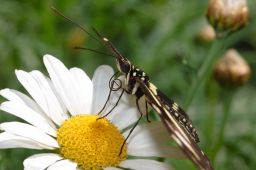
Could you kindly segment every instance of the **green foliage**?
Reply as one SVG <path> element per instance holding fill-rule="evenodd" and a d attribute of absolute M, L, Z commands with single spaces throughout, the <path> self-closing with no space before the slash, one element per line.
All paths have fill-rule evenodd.
<path fill-rule="evenodd" d="M 108 64 L 115 67 L 115 63 L 112 58 L 89 52 L 75 50 L 69 45 L 76 41 L 73 34 L 76 27 L 53 13 L 50 8 L 51 4 L 93 33 L 91 26 L 93 26 L 112 41 L 122 53 L 134 63 L 148 73 L 154 83 L 170 97 L 185 107 L 199 132 L 201 141 L 200 145 L 214 163 L 214 167 L 221 170 L 232 169 L 240 169 L 247 170 L 256 168 L 255 144 L 256 140 L 255 125 L 256 116 L 255 112 L 256 94 L 255 88 L 256 82 L 255 73 L 256 69 L 256 35 L 255 8 L 256 4 L 254 0 L 248 0 L 251 18 L 247 27 L 240 31 L 226 38 L 214 43 L 201 44 L 196 41 L 196 37 L 203 24 L 206 23 L 205 15 L 207 7 L 207 1 L 197 0 L 192 1 L 184 0 L 157 0 L 149 1 L 127 0 L 120 1 L 114 0 L 107 1 L 101 0 L 74 0 L 53 2 L 49 0 L 43 1 L 22 0 L 18 1 L 0 0 L 0 90 L 7 87 L 25 91 L 15 78 L 14 69 L 22 69 L 28 71 L 36 69 L 46 72 L 42 62 L 42 56 L 48 53 L 60 58 L 68 67 L 75 66 L 83 68 L 92 75 L 94 69 L 101 64 Z M 214 62 L 227 48 L 236 48 L 252 67 L 252 75 L 250 81 L 242 87 L 229 89 L 219 86 L 213 79 L 211 75 Z M 9 149 L 0 151 L 0 170 L 22 169 L 22 161 L 36 151 L 25 149 Z M 102 46 L 84 33 L 79 33 L 82 38 L 83 46 L 101 51 L 107 51 Z M 170 160 L 171 164 L 178 169 L 194 169 L 192 164 L 188 161 L 176 160 Z M 0 112 L 0 122 L 11 121 L 16 118 Z M 199 71 L 204 73 L 197 76 Z"/>

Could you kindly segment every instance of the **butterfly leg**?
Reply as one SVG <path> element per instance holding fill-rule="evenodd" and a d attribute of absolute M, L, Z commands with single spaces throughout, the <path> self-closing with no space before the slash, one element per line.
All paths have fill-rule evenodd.
<path fill-rule="evenodd" d="M 107 116 L 113 111 L 120 101 L 121 98 L 124 92 L 124 91 L 123 89 L 117 101 L 113 107 L 112 107 L 110 111 L 109 111 L 104 115 L 97 119 L 101 119 L 106 117 Z"/>
<path fill-rule="evenodd" d="M 109 102 L 110 97 L 113 91 L 116 91 L 120 89 L 122 85 L 122 84 L 121 80 L 117 79 L 114 79 L 115 77 L 119 72 L 117 72 L 110 78 L 109 85 L 109 90 L 110 88 L 109 93 L 107 99 L 103 107 L 97 114 L 100 115 L 106 107 L 108 102 Z M 123 93 L 124 92 L 122 92 L 117 102 L 119 102 L 120 99 Z M 118 87 L 116 88 L 114 88 L 114 84 L 118 85 Z M 108 114 L 102 117 L 106 117 L 109 113 L 106 113 Z M 114 109 L 115 108 L 112 108 L 110 112 Z M 120 84 L 117 83 L 118 80 Z M 116 107 L 117 103 L 116 105 L 114 107 Z"/>
<path fill-rule="evenodd" d="M 124 146 L 130 136 L 139 123 L 143 115 L 143 114 L 140 109 L 139 104 L 139 100 L 140 99 L 136 98 L 136 104 L 139 111 L 140 115 L 139 119 L 137 120 L 135 124 L 130 130 L 128 135 L 124 141 L 121 147 L 119 155 L 120 156 L 122 152 Z"/>
<path fill-rule="evenodd" d="M 149 116 L 148 112 L 149 114 L 148 109 L 148 102 L 146 101 L 145 100 L 146 104 L 145 102 L 146 112 L 146 118 L 148 123 L 150 123 L 151 122 L 149 118 Z"/>

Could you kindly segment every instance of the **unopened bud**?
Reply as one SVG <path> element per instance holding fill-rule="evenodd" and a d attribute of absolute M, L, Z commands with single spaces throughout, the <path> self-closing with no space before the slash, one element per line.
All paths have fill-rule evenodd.
<path fill-rule="evenodd" d="M 238 30 L 242 28 L 246 25 L 248 20 L 249 12 L 246 0 L 210 0 L 208 7 L 207 16 L 208 20 L 213 27 L 215 28 L 219 35 L 225 35 L 225 33 L 230 33 Z"/>
<path fill-rule="evenodd" d="M 215 31 L 212 26 L 207 24 L 208 25 L 204 25 L 200 31 L 197 36 L 197 40 L 202 43 L 205 43 L 210 42 L 214 40 L 216 36 Z"/>
<path fill-rule="evenodd" d="M 247 82 L 250 77 L 251 71 L 250 67 L 248 64 L 240 55 L 235 49 L 231 49 L 227 51 L 217 62 L 214 69 L 214 75 L 216 79 L 220 84 L 225 85 L 238 86 L 243 84 Z"/>

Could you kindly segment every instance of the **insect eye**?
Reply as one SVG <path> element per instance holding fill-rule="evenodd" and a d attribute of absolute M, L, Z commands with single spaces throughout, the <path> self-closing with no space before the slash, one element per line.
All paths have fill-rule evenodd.
<path fill-rule="evenodd" d="M 118 60 L 117 63 L 119 70 L 124 73 L 128 73 L 131 69 L 131 64 L 129 62 L 121 60 L 122 61 Z"/>

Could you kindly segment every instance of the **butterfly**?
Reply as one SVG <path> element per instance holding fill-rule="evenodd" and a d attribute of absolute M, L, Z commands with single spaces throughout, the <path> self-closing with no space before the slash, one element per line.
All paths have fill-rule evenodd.
<path fill-rule="evenodd" d="M 157 112 L 169 133 L 171 138 L 173 138 L 189 159 L 191 159 L 198 168 L 202 170 L 213 170 L 213 168 L 210 161 L 197 144 L 199 142 L 199 138 L 196 129 L 193 127 L 192 122 L 189 117 L 184 111 L 177 103 L 170 99 L 162 92 L 152 83 L 150 82 L 149 77 L 145 72 L 132 64 L 127 58 L 123 56 L 111 42 L 105 37 L 100 34 L 97 30 L 93 28 L 94 31 L 104 46 L 109 49 L 112 54 L 116 60 L 117 69 L 118 69 L 120 73 L 124 75 L 124 85 L 122 85 L 123 91 L 126 91 L 128 94 L 136 96 L 136 103 L 139 110 L 141 113 L 138 102 L 143 97 L 146 101 L 146 105 L 148 104 Z M 52 10 L 63 17 L 67 20 L 80 28 L 84 31 L 90 36 L 94 39 L 98 41 L 98 39 L 96 38 L 81 26 L 65 16 L 53 7 L 52 6 Z M 95 50 L 87 49 L 88 50 L 96 52 Z M 135 124 L 134 128 L 137 126 Z M 133 129 L 129 132 L 131 133 Z M 138 120 L 136 124 L 139 122 Z"/>
<path fill-rule="evenodd" d="M 199 142 L 199 138 L 196 130 L 193 126 L 191 121 L 188 116 L 179 105 L 169 98 L 162 92 L 152 83 L 150 81 L 148 76 L 145 72 L 140 69 L 136 67 L 125 57 L 121 54 L 107 38 L 102 36 L 95 30 L 94 30 L 105 45 L 112 53 L 116 58 L 117 67 L 120 72 L 125 76 L 125 81 L 124 87 L 126 92 L 132 95 L 136 95 L 137 101 L 143 97 L 147 100 L 146 101 L 159 115 L 161 119 L 168 131 L 170 135 L 176 142 L 183 151 L 194 163 L 199 169 L 206 170 L 212 170 L 213 168 L 208 158 L 199 147 L 197 144 Z"/>

